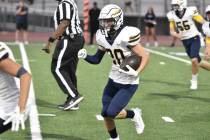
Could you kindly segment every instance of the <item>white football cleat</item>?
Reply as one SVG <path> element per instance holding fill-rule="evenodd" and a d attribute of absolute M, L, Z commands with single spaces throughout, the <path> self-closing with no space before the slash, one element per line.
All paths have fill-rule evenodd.
<path fill-rule="evenodd" d="M 197 90 L 197 81 L 193 80 L 191 80 L 191 84 L 190 89 L 193 90 Z"/>
<path fill-rule="evenodd" d="M 131 120 L 135 122 L 135 126 L 137 134 L 142 134 L 144 130 L 145 125 L 141 116 L 142 114 L 141 109 L 137 108 L 133 109 L 131 110 L 133 110 L 135 114 L 133 119 Z"/>
<path fill-rule="evenodd" d="M 120 140 L 119 136 L 116 138 L 111 138 L 108 140 Z"/>

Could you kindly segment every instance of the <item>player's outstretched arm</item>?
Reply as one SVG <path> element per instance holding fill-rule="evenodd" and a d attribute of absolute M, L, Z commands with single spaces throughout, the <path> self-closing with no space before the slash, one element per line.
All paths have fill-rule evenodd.
<path fill-rule="evenodd" d="M 0 61 L 0 69 L 6 73 L 12 76 L 15 76 L 19 78 L 20 80 L 20 93 L 19 102 L 14 112 L 10 114 L 10 116 L 4 123 L 4 125 L 9 124 L 7 123 L 12 122 L 12 130 L 14 131 L 18 131 L 19 129 L 19 125 L 21 125 L 22 129 L 25 129 L 24 120 L 24 113 L 26 109 L 26 105 L 28 97 L 30 85 L 31 79 L 31 75 L 22 67 L 9 58 L 7 58 Z"/>
<path fill-rule="evenodd" d="M 149 61 L 149 53 L 143 48 L 141 44 L 139 44 L 137 45 L 133 47 L 132 46 L 132 51 L 136 53 L 138 55 L 142 57 L 141 63 L 137 71 L 140 73 L 144 70 Z"/>
<path fill-rule="evenodd" d="M 81 49 L 78 53 L 78 58 L 81 58 L 87 61 L 88 63 L 93 64 L 99 64 L 101 61 L 105 53 L 105 51 L 98 49 L 96 53 L 93 55 L 88 55 L 86 49 Z"/>

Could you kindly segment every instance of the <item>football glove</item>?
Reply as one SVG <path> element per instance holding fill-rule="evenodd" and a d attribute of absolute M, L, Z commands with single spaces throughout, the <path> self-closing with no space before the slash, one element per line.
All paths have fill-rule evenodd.
<path fill-rule="evenodd" d="M 119 72 L 121 72 L 131 76 L 138 76 L 138 72 L 133 69 L 133 68 L 128 65 L 126 65 L 126 67 L 128 70 L 129 71 L 122 70 L 124 69 L 119 69 Z"/>
<path fill-rule="evenodd" d="M 86 59 L 85 58 L 87 57 L 87 53 L 86 49 L 80 49 L 78 53 L 78 58 Z"/>
<path fill-rule="evenodd" d="M 24 121 L 25 121 L 24 117 L 24 113 L 22 113 L 21 114 L 20 109 L 18 105 L 15 109 L 15 111 L 8 115 L 10 116 L 10 117 L 4 121 L 3 125 L 6 125 L 11 122 L 12 123 L 12 127 L 11 130 L 14 131 L 18 131 L 19 129 L 20 124 L 23 131 L 25 128 L 25 126 Z"/>

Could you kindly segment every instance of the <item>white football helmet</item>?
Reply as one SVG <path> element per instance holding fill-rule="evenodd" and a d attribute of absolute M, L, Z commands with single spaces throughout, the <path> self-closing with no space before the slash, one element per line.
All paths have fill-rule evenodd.
<path fill-rule="evenodd" d="M 172 0 L 171 3 L 172 9 L 176 11 L 179 10 L 177 11 L 182 11 L 183 9 L 187 7 L 187 0 Z"/>
<path fill-rule="evenodd" d="M 210 21 L 210 6 L 209 4 L 206 8 L 205 12 L 207 17 L 207 20 Z"/>
<path fill-rule="evenodd" d="M 102 9 L 99 16 L 99 20 L 100 28 L 102 32 L 103 33 L 104 33 L 107 38 L 108 34 L 110 34 L 118 30 L 123 24 L 123 13 L 122 9 L 118 6 L 114 4 L 111 4 L 107 5 L 103 8 Z"/>

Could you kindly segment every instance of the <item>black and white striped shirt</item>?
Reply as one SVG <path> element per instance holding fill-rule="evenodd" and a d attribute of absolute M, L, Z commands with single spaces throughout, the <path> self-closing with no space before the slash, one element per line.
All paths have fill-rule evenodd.
<path fill-rule="evenodd" d="M 55 31 L 62 20 L 70 20 L 70 24 L 68 28 L 67 26 L 65 33 L 64 31 L 63 36 L 70 36 L 70 38 L 72 34 L 81 34 L 82 32 L 81 26 L 80 25 L 80 21 L 78 13 L 78 9 L 76 3 L 75 4 L 74 0 L 62 0 L 59 4 L 57 8 L 54 13 L 54 17 Z"/>

